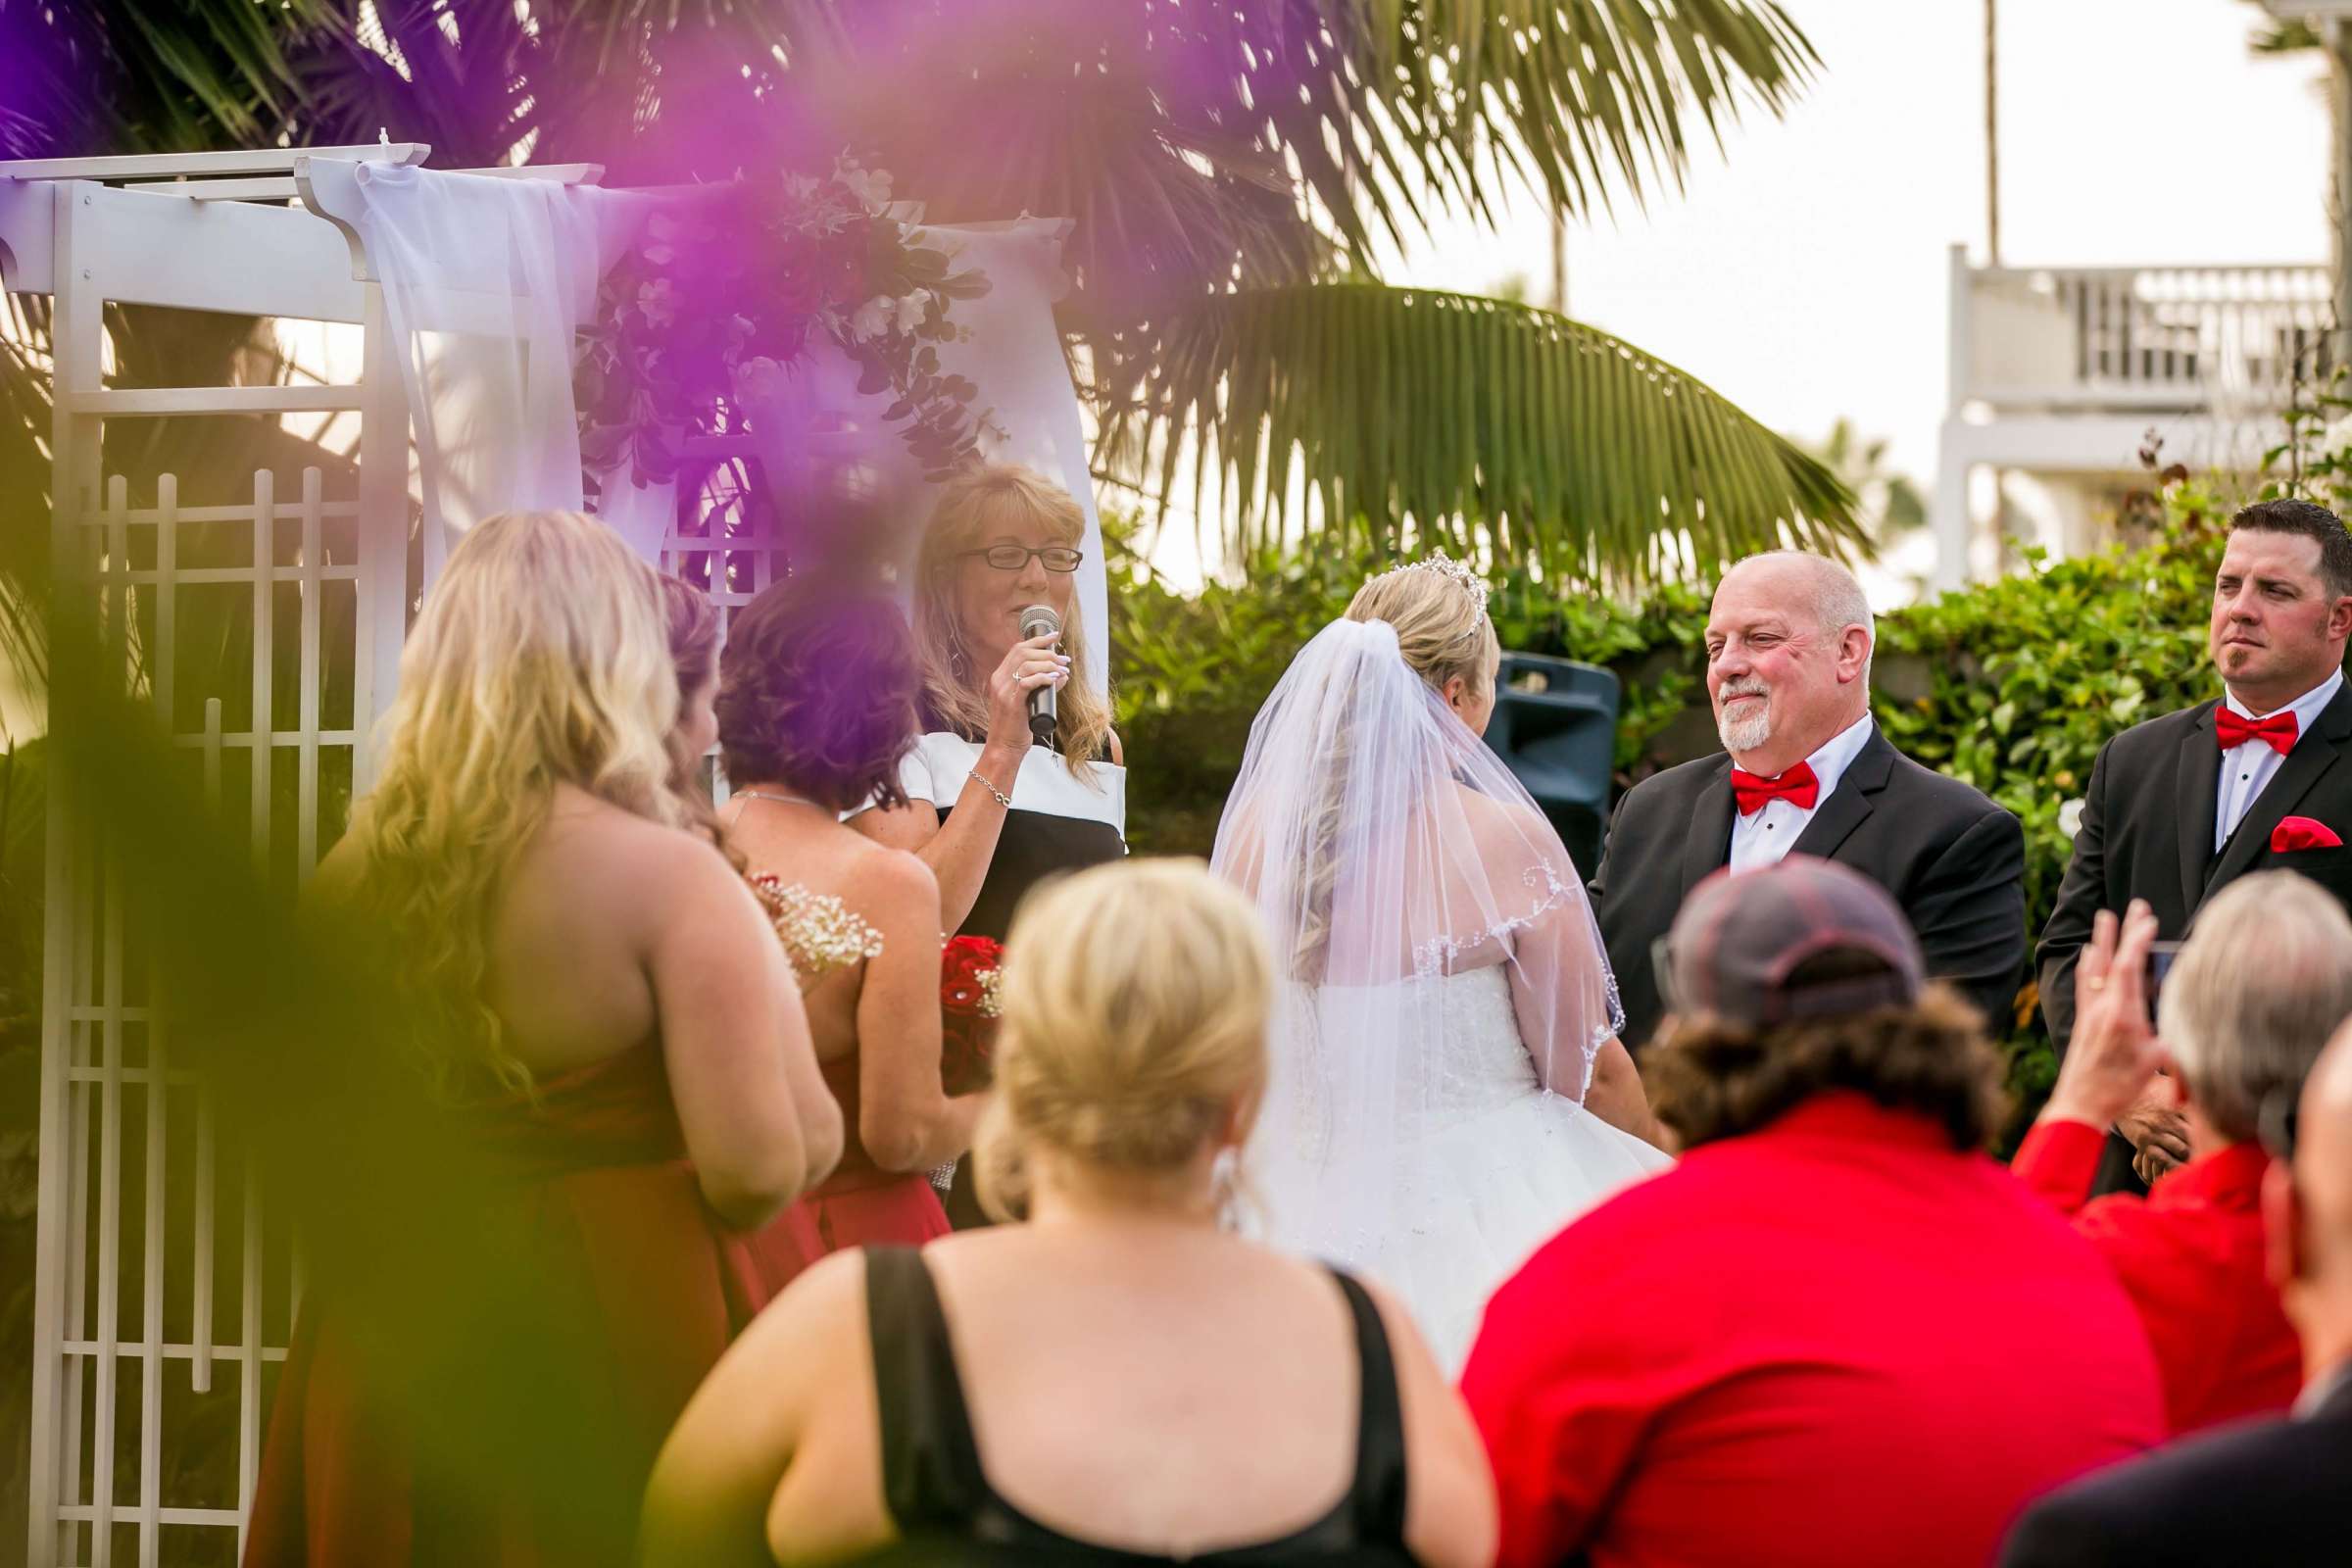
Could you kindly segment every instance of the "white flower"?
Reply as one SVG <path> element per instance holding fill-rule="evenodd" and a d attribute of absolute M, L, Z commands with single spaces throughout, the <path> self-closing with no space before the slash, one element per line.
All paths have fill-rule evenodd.
<path fill-rule="evenodd" d="M 2084 799 L 2077 798 L 2066 802 L 2060 807 L 2057 818 L 2058 829 L 2071 841 L 2079 833 L 2085 806 Z"/>
<path fill-rule="evenodd" d="M 932 296 L 928 290 L 916 289 L 897 303 L 896 323 L 897 330 L 903 333 L 909 333 L 921 324 Z"/>
<path fill-rule="evenodd" d="M 836 177 L 868 212 L 878 214 L 890 203 L 892 176 L 885 171 L 866 171 L 845 161 L 836 171 Z"/>
<path fill-rule="evenodd" d="M 854 313 L 849 323 L 850 334 L 856 341 L 864 342 L 880 336 L 891 328 L 894 307 L 889 297 L 877 295 L 866 302 Z"/>
<path fill-rule="evenodd" d="M 734 370 L 733 387 L 736 403 L 746 406 L 773 400 L 783 394 L 788 378 L 786 368 L 774 359 L 762 356 L 738 364 Z"/>
<path fill-rule="evenodd" d="M 666 265 L 674 259 L 675 251 L 671 242 L 679 237 L 679 226 L 675 220 L 663 214 L 658 213 L 650 216 L 647 226 L 647 241 L 642 252 L 646 260 L 656 265 Z"/>
<path fill-rule="evenodd" d="M 663 277 L 640 286 L 638 305 L 650 324 L 658 328 L 674 324 L 680 300 L 676 288 L 670 279 Z"/>

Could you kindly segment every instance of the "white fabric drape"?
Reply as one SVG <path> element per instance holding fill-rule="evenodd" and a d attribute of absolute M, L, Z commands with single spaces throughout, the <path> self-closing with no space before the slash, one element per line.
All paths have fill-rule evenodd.
<path fill-rule="evenodd" d="M 358 225 L 370 270 L 383 288 L 387 324 L 411 411 L 424 521 L 424 576 L 433 582 L 453 539 L 481 518 L 512 509 L 580 509 L 583 499 L 575 405 L 571 387 L 574 330 L 593 311 L 599 277 L 643 214 L 644 198 L 543 179 L 496 177 L 368 162 L 357 173 L 365 204 Z"/>
<path fill-rule="evenodd" d="M 979 388 L 971 410 L 989 415 L 981 449 L 990 458 L 1023 464 L 1061 483 L 1080 504 L 1087 522 L 1076 598 L 1087 638 L 1089 672 L 1100 690 L 1108 685 L 1107 578 L 1084 424 L 1054 318 L 1054 306 L 1069 285 L 1059 258 L 1070 220 L 1027 219 L 998 223 L 923 228 L 919 240 L 952 251 L 957 268 L 976 267 L 992 283 L 988 295 L 954 305 L 953 318 L 970 333 L 964 341 L 938 346 L 942 373 L 960 374 Z M 847 354 L 819 334 L 786 370 L 781 395 L 749 405 L 754 443 L 771 478 L 809 461 L 810 431 L 821 430 L 827 456 L 858 463 L 878 515 L 904 523 L 901 584 L 911 584 L 912 558 L 934 490 L 907 453 L 897 429 L 880 417 L 894 395 L 857 393 L 858 370 Z M 675 513 L 675 486 L 665 482 L 637 487 L 622 470 L 606 483 L 599 514 L 656 565 Z"/>
<path fill-rule="evenodd" d="M 388 327 L 412 414 L 424 520 L 424 575 L 429 586 L 455 538 L 479 519 L 510 509 L 581 509 L 584 493 L 571 375 L 575 328 L 592 316 L 599 280 L 655 206 L 647 194 L 368 163 L 358 172 L 366 206 L 358 224 L 372 273 L 383 285 Z M 979 388 L 973 411 L 988 413 L 987 456 L 1027 465 L 1064 484 L 1087 517 L 1076 604 L 1088 633 L 1090 675 L 1107 685 L 1107 585 L 1085 429 L 1052 311 L 1068 286 L 1059 259 L 1069 220 L 1023 219 L 1004 223 L 923 228 L 920 237 L 988 276 L 991 292 L 954 307 L 967 339 L 939 347 L 942 371 L 963 375 Z M 860 396 L 850 358 L 820 335 L 788 370 L 791 409 L 751 410 L 764 467 L 783 475 L 798 461 L 812 423 L 866 467 L 882 515 L 913 522 L 929 514 L 930 487 L 882 415 L 892 395 Z M 625 469 L 603 479 L 599 514 L 656 566 L 675 517 L 675 484 L 633 485 Z M 904 529 L 908 567 L 920 529 Z"/>

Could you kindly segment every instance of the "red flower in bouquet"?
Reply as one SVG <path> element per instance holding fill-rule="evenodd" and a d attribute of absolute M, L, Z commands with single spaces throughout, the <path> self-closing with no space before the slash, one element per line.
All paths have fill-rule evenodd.
<path fill-rule="evenodd" d="M 958 936 L 948 941 L 943 951 L 942 997 L 943 1010 L 951 1015 L 995 1017 L 997 1013 L 997 976 L 1002 960 L 1002 944 L 983 936 Z"/>
<path fill-rule="evenodd" d="M 948 941 L 942 952 L 942 1080 L 949 1094 L 968 1093 L 986 1086 L 992 1075 L 991 1061 L 998 1020 L 1002 945 L 992 938 L 960 935 Z"/>

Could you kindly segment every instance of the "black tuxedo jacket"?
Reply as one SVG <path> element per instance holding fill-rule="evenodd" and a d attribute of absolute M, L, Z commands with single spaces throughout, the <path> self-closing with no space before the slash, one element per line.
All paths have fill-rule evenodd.
<path fill-rule="evenodd" d="M 2203 902 L 2239 875 L 2262 869 L 2291 869 L 2311 877 L 2352 906 L 2352 682 L 2347 682 L 2282 762 L 2217 857 L 2212 848 L 2221 760 L 2212 717 L 2220 700 L 2145 721 L 2109 741 L 2094 763 L 2068 869 L 2035 953 L 2042 1005 L 2055 1045 L 2063 1052 L 2075 1018 L 2074 967 L 2100 908 L 2122 911 L 2134 897 L 2146 900 L 2158 917 L 2162 939 L 2180 939 Z M 2274 829 L 2290 813 L 2314 817 L 2334 830 L 2349 847 L 2273 854 L 2268 846 Z"/>
<path fill-rule="evenodd" d="M 2042 1008 L 2057 1052 L 2066 1050 L 2075 1018 L 2074 968 L 2099 909 L 2124 910 L 2134 897 L 2146 900 L 2157 916 L 2162 940 L 2180 939 L 2203 902 L 2239 875 L 2262 869 L 2290 869 L 2312 877 L 2352 907 L 2352 847 L 2271 853 L 2271 833 L 2289 813 L 2315 817 L 2352 844 L 2352 682 L 2347 681 L 2283 761 L 2217 856 L 2212 847 L 2221 761 L 2213 717 L 2220 699 L 2143 722 L 2107 742 L 2094 764 L 2068 868 L 2034 955 Z M 2131 1144 L 2113 1133 L 2093 1191 L 2145 1191 L 2132 1172 Z"/>
<path fill-rule="evenodd" d="M 2002 1568 L 2199 1568 L 2225 1564 L 2232 1568 L 2318 1568 L 2352 1560 L 2352 1527 L 2345 1506 L 2352 1490 L 2352 1385 L 2342 1385 L 2306 1420 L 2275 1418 L 2241 1424 L 2185 1441 L 2064 1488 L 2030 1508 L 2014 1531 L 2000 1560 Z"/>
<path fill-rule="evenodd" d="M 1972 787 L 1910 760 L 1875 730 L 1788 852 L 1834 859 L 1880 882 L 1906 911 L 1921 940 L 1930 974 L 1952 983 L 2004 1033 L 2028 954 L 2023 898 L 2023 833 L 2017 818 Z M 1662 771 L 1628 791 L 1614 814 L 1602 864 L 1589 886 L 1627 1017 L 1624 1041 L 1630 1049 L 1646 1043 L 1664 1011 L 1652 965 L 1651 945 L 1668 931 L 1689 890 L 1728 860 L 1735 808 L 1728 755 L 1716 755 Z"/>

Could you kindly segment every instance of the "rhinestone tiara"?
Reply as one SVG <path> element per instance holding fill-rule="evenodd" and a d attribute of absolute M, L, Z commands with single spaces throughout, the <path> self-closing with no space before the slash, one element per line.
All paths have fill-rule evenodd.
<path fill-rule="evenodd" d="M 1441 548 L 1428 557 L 1396 569 L 1432 573 L 1446 577 L 1459 584 L 1482 613 L 1488 606 L 1490 585 L 1470 564 L 1448 558 Z"/>

